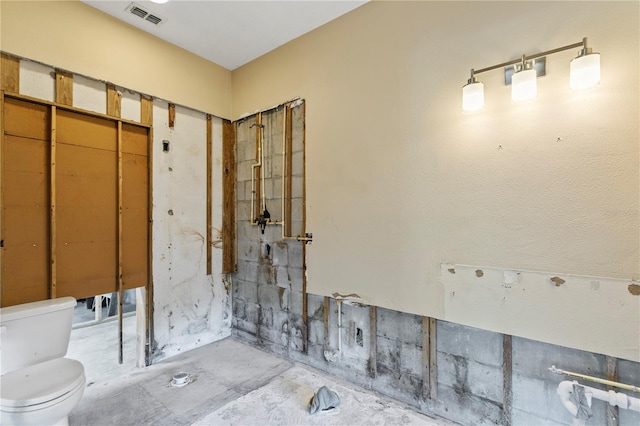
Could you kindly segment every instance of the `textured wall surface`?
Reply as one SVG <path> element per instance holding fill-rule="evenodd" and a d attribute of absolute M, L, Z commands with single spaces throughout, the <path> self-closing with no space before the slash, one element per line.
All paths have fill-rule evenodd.
<path fill-rule="evenodd" d="M 307 102 L 307 230 L 315 235 L 308 249 L 308 287 L 315 294 L 358 293 L 369 304 L 455 322 L 459 319 L 448 317 L 445 287 L 440 278 L 440 264 L 449 263 L 631 280 L 640 278 L 639 79 L 640 3 L 632 2 L 540 2 L 378 2 L 371 2 L 233 72 L 234 116 L 301 95 Z M 569 64 L 578 52 L 577 48 L 546 57 L 547 75 L 538 80 L 538 97 L 530 103 L 513 105 L 500 68 L 477 76 L 485 85 L 486 108 L 478 114 L 461 113 L 461 86 L 466 83 L 471 68 L 478 69 L 577 42 L 585 38 L 602 57 L 602 80 L 598 89 L 574 92 L 569 89 Z M 479 328 L 486 310 L 509 316 L 498 298 L 479 305 L 470 298 L 459 303 L 471 325 Z M 590 312 L 579 309 L 591 299 L 589 291 L 567 298 L 559 291 L 557 297 L 576 320 L 590 322 Z M 524 315 L 555 308 L 550 298 L 542 306 L 526 294 L 519 310 Z M 598 296 L 609 303 L 616 299 L 615 289 L 601 284 Z M 554 333 L 553 321 L 539 321 L 536 333 L 522 335 L 533 339 L 537 332 Z M 584 346 L 592 342 L 590 333 L 581 332 L 573 337 Z M 637 325 L 637 317 L 624 320 Z"/>

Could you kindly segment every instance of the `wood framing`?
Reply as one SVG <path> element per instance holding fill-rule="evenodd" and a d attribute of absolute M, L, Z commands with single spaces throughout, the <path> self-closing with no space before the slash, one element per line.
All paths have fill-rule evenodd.
<path fill-rule="evenodd" d="M 122 95 L 113 84 L 107 84 L 107 115 L 119 118 L 121 117 L 121 101 Z"/>
<path fill-rule="evenodd" d="M 223 120 L 222 157 L 223 164 L 222 171 L 222 181 L 223 197 L 222 226 L 223 266 L 222 264 L 223 273 L 231 273 L 237 271 L 236 250 L 236 218 L 235 214 L 236 192 L 236 125 L 227 120 Z"/>
<path fill-rule="evenodd" d="M 50 110 L 50 186 L 49 190 L 50 204 L 50 218 L 49 222 L 50 236 L 49 244 L 50 248 L 50 282 L 49 297 L 53 299 L 57 297 L 57 259 L 56 255 L 57 241 L 56 206 L 56 165 L 57 133 L 57 108 L 53 105 Z"/>
<path fill-rule="evenodd" d="M 19 58 L 3 53 L 0 55 L 0 89 L 7 92 L 18 93 L 19 89 L 20 62 Z"/>
<path fill-rule="evenodd" d="M 329 322 L 330 310 L 330 298 L 325 296 L 324 299 L 323 312 L 324 332 L 323 351 L 326 352 L 330 350 Z"/>
<path fill-rule="evenodd" d="M 263 214 L 262 210 L 261 196 L 262 198 L 261 171 L 261 165 L 253 168 L 254 173 L 253 177 L 255 184 L 254 186 L 255 190 L 253 196 L 255 200 L 253 213 L 252 211 L 250 220 L 252 224 L 257 218 Z M 259 112 L 255 118 L 255 149 L 256 162 L 261 164 L 261 147 L 263 142 L 261 137 L 262 135 L 262 112 Z"/>
<path fill-rule="evenodd" d="M 142 124 L 150 126 L 153 124 L 153 99 L 142 94 L 140 100 L 141 106 L 141 110 L 140 119 Z"/>
<path fill-rule="evenodd" d="M 168 107 L 168 125 L 170 128 L 174 128 L 175 124 L 176 110 L 176 105 L 169 102 Z"/>
<path fill-rule="evenodd" d="M 618 380 L 618 359 L 610 356 L 606 356 L 606 380 L 617 382 Z M 618 426 L 619 410 L 618 406 L 612 406 L 609 404 L 607 404 L 607 426 Z M 617 391 L 616 387 L 607 386 L 607 391 Z"/>
<path fill-rule="evenodd" d="M 422 371 L 423 383 L 422 394 L 424 400 L 428 399 L 430 395 L 430 356 L 429 321 L 429 317 L 422 317 Z"/>
<path fill-rule="evenodd" d="M 370 329 L 369 358 L 367 368 L 369 377 L 374 378 L 377 376 L 377 309 L 374 305 L 369 307 Z"/>
<path fill-rule="evenodd" d="M 206 116 L 206 195 L 206 271 L 207 275 L 212 275 L 212 246 L 213 242 L 212 233 L 212 138 L 212 116 L 208 114 Z"/>
<path fill-rule="evenodd" d="M 292 113 L 290 105 L 286 104 L 283 118 L 285 121 L 285 155 L 286 161 L 285 170 L 283 171 L 285 180 L 285 194 L 282 195 L 285 197 L 285 212 L 283 212 L 284 217 L 286 217 L 285 226 L 285 236 L 292 236 L 292 206 L 293 156 L 293 136 Z"/>
<path fill-rule="evenodd" d="M 3 292 L 2 283 L 4 267 L 4 250 L 1 250 L 4 246 L 4 216 L 3 207 L 5 206 L 4 201 L 4 185 L 0 185 L 0 308 L 4 306 L 3 301 L 4 297 Z M 4 121 L 4 109 L 5 105 L 4 100 L 4 90 L 2 86 L 1 76 L 0 79 L 0 182 L 4 182 L 4 165 L 3 151 L 5 144 Z M 2 75 L 2 59 L 0 56 L 0 75 Z"/>
<path fill-rule="evenodd" d="M 118 122 L 117 127 L 117 206 L 116 210 L 117 218 L 117 237 L 116 241 L 117 253 L 117 273 L 116 277 L 117 281 L 118 303 L 118 323 L 119 351 L 118 356 L 119 364 L 123 364 L 123 250 L 123 183 L 123 159 L 122 148 L 123 142 L 122 137 L 123 131 L 121 122 Z"/>
<path fill-rule="evenodd" d="M 56 76 L 55 97 L 56 103 L 63 105 L 72 106 L 73 104 L 73 74 L 65 71 L 60 70 L 56 70 Z"/>
<path fill-rule="evenodd" d="M 303 262 L 302 269 L 303 267 L 302 282 L 302 319 L 303 325 L 302 330 L 303 336 L 303 353 L 308 354 L 308 336 L 309 332 L 308 319 L 308 305 L 307 282 L 307 276 L 306 272 L 307 268 L 306 261 L 306 245 L 303 241 L 302 246 L 302 258 Z"/>
<path fill-rule="evenodd" d="M 424 317 L 422 319 L 422 359 L 423 381 L 423 387 L 422 392 L 424 400 L 430 399 L 434 400 L 437 399 L 437 347 L 436 336 L 437 322 L 436 318 Z"/>
<path fill-rule="evenodd" d="M 504 334 L 503 337 L 503 420 L 502 424 L 505 426 L 512 426 L 512 413 L 513 391 L 512 351 L 512 336 Z"/>

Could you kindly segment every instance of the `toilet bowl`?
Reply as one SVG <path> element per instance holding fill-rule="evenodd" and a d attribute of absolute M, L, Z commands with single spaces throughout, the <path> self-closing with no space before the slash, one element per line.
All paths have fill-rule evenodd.
<path fill-rule="evenodd" d="M 65 358 L 71 330 L 72 315 L 76 302 L 72 297 L 66 297 L 0 308 L 0 342 L 2 349 L 0 360 L 1 371 L 0 384 L 0 424 L 4 426 L 17 425 L 35 425 L 39 426 L 54 425 L 68 426 L 68 415 L 83 396 L 86 380 L 83 364 L 77 361 Z"/>
<path fill-rule="evenodd" d="M 83 367 L 80 362 L 65 358 L 59 358 L 8 373 L 1 378 L 2 392 L 0 406 L 1 424 L 6 426 L 13 425 L 49 425 L 64 426 L 68 425 L 68 415 L 83 395 L 86 381 Z"/>

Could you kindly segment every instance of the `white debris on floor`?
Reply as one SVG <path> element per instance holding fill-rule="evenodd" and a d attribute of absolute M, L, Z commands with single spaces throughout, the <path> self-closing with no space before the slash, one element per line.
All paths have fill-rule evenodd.
<path fill-rule="evenodd" d="M 267 384 L 219 408 L 200 421 L 196 422 L 193 426 L 227 425 L 332 425 L 436 425 L 441 426 L 451 424 L 422 415 L 394 402 L 314 371 L 301 365 L 296 365 L 273 379 Z M 308 413 L 309 400 L 322 385 L 337 393 L 340 399 L 340 404 L 337 408 L 313 414 Z"/>

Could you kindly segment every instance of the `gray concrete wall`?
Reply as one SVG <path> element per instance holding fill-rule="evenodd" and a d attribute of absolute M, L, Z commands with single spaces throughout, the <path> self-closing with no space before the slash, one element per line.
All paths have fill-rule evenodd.
<path fill-rule="evenodd" d="M 605 378 L 605 356 L 515 337 L 511 341 L 511 370 L 512 396 L 511 413 L 505 411 L 504 373 L 508 371 L 503 358 L 504 338 L 501 334 L 443 321 L 437 321 L 437 397 L 431 400 L 425 392 L 425 362 L 423 352 L 423 317 L 376 307 L 375 324 L 371 324 L 372 317 L 369 306 L 340 305 L 330 297 L 326 313 L 324 296 L 307 294 L 307 343 L 305 352 L 303 313 L 303 251 L 301 242 L 282 239 L 280 225 L 269 225 L 263 235 L 257 226 L 250 226 L 251 182 L 251 164 L 256 161 L 255 116 L 238 122 L 238 270 L 233 279 L 233 334 L 242 340 L 293 360 L 301 362 L 401 401 L 427 414 L 435 414 L 466 425 L 510 424 L 517 425 L 570 425 L 573 419 L 561 404 L 556 392 L 557 383 L 568 378 L 547 371 L 552 365 L 565 370 Z M 268 208 L 273 220 L 280 221 L 282 111 L 276 110 L 263 115 L 262 121 L 265 126 L 265 184 Z M 304 130 L 303 108 L 294 108 L 294 234 L 302 233 L 303 153 L 302 139 Z M 619 382 L 640 385 L 640 363 L 618 360 Z M 593 400 L 593 416 L 587 425 L 606 425 L 607 403 Z M 640 425 L 640 413 L 619 410 L 619 425 Z M 342 330 L 338 331 L 338 309 L 341 309 Z M 597 387 L 602 386 L 582 381 L 586 385 Z"/>
<path fill-rule="evenodd" d="M 303 243 L 295 240 L 282 238 L 282 226 L 277 224 L 267 225 L 262 234 L 260 227 L 251 224 L 252 184 L 252 165 L 258 161 L 256 142 L 256 115 L 237 122 L 237 221 L 238 271 L 233 277 L 233 320 L 234 334 L 278 354 L 286 356 L 290 352 L 302 352 L 304 344 L 302 311 L 303 289 Z M 263 128 L 262 138 L 264 182 L 261 187 L 266 199 L 266 206 L 273 222 L 281 222 L 283 218 L 281 202 L 283 173 L 282 154 L 283 123 L 284 109 L 280 107 L 262 114 L 261 121 Z M 293 158 L 291 203 L 292 207 L 291 235 L 303 234 L 303 138 L 304 132 L 303 109 L 301 105 L 292 109 L 292 120 L 294 124 L 292 151 Z M 261 183 L 256 179 L 253 184 L 257 187 Z M 253 201 L 262 205 L 262 198 Z"/>

